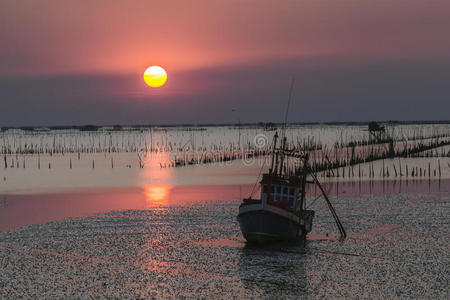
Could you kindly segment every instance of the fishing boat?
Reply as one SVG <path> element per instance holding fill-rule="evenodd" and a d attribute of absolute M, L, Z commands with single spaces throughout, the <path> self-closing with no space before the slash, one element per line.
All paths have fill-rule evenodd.
<path fill-rule="evenodd" d="M 340 233 L 340 240 L 345 239 L 346 233 L 325 191 L 310 168 L 308 154 L 286 149 L 286 136 L 282 139 L 281 147 L 277 148 L 278 133 L 274 133 L 273 148 L 271 160 L 271 166 L 268 173 L 263 174 L 260 183 L 260 199 L 255 199 L 251 197 L 244 198 L 239 208 L 238 219 L 243 236 L 250 243 L 260 243 L 272 241 L 303 240 L 311 230 L 315 211 L 306 209 L 306 184 L 317 184 L 335 220 Z M 294 160 L 295 168 L 289 167 L 288 159 Z"/>
<path fill-rule="evenodd" d="M 340 240 L 344 240 L 346 236 L 345 230 L 340 221 L 325 191 L 318 180 L 309 163 L 309 153 L 288 148 L 286 144 L 285 129 L 293 85 L 292 81 L 284 124 L 282 130 L 281 146 L 278 148 L 278 131 L 273 138 L 273 147 L 271 157 L 271 164 L 268 173 L 264 173 L 260 182 L 260 199 L 255 199 L 251 196 L 243 199 L 239 207 L 238 219 L 243 236 L 249 242 L 261 243 L 271 241 L 304 240 L 311 230 L 315 211 L 307 209 L 306 202 L 306 184 L 317 184 L 327 204 L 335 221 L 340 233 Z"/>

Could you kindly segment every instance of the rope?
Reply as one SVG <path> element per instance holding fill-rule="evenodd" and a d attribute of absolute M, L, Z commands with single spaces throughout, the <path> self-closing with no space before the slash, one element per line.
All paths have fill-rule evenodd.
<path fill-rule="evenodd" d="M 318 199 L 322 197 L 322 195 L 320 195 L 316 197 L 316 198 L 308 205 L 309 206 L 304 209 L 309 209 Z"/>

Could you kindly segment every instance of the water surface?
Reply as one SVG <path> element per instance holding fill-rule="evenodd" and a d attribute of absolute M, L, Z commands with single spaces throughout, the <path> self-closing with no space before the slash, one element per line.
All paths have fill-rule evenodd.
<path fill-rule="evenodd" d="M 0 261 L 2 269 L 0 275 L 1 297 L 90 297 L 147 298 L 156 297 L 281 298 L 448 298 L 450 236 L 448 218 L 450 212 L 448 183 L 444 183 L 448 190 L 381 193 L 359 195 L 348 192 L 332 196 L 332 201 L 347 230 L 348 238 L 344 243 L 335 242 L 336 229 L 323 201 L 316 201 L 312 208 L 317 211 L 312 232 L 304 244 L 279 244 L 263 247 L 248 246 L 242 238 L 236 218 L 239 201 L 231 199 L 230 192 L 238 193 L 234 186 L 225 187 L 223 197 L 216 193 L 216 187 L 211 187 L 210 201 L 190 202 L 182 199 L 194 199 L 187 190 L 180 190 L 180 202 L 163 202 L 149 206 L 144 195 L 127 203 L 129 208 L 117 199 L 117 210 L 88 217 L 74 218 L 33 225 L 0 232 Z M 155 189 L 147 194 L 166 195 L 163 189 Z M 197 187 L 192 193 L 202 194 Z"/>

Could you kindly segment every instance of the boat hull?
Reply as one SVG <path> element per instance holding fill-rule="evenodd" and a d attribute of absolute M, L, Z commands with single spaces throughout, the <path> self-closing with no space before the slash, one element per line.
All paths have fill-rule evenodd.
<path fill-rule="evenodd" d="M 240 214 L 238 219 L 243 236 L 249 242 L 262 243 L 271 241 L 292 240 L 299 239 L 302 235 L 302 230 L 300 225 L 293 221 L 264 210 L 260 210 L 258 211 L 252 211 Z"/>
<path fill-rule="evenodd" d="M 243 203 L 239 209 L 238 219 L 242 233 L 245 238 L 248 242 L 256 242 L 258 243 L 272 241 L 279 241 L 305 239 L 307 233 L 311 231 L 312 227 L 312 220 L 314 216 L 314 211 L 308 210 L 303 211 L 299 216 L 290 211 L 274 206 L 263 203 L 253 203 L 249 204 Z"/>

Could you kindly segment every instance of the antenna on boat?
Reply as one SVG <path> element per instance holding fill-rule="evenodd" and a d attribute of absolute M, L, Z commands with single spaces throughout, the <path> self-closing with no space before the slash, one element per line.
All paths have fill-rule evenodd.
<path fill-rule="evenodd" d="M 291 80 L 291 82 L 289 92 L 288 101 L 286 109 L 284 121 L 282 129 L 282 141 L 285 137 L 285 131 L 287 123 L 288 114 L 290 106 L 290 104 L 292 96 L 293 89 L 295 81 L 295 77 L 293 76 Z"/>
<path fill-rule="evenodd" d="M 288 114 L 290 106 L 294 84 L 295 82 L 295 77 L 292 77 L 289 92 L 288 101 L 286 109 L 284 121 L 282 129 L 282 137 L 281 141 L 282 149 L 282 154 L 280 159 L 279 174 L 281 175 L 283 170 L 284 164 L 285 151 L 286 143 L 286 139 L 285 135 L 287 123 Z M 278 171 L 277 168 L 276 171 Z"/>

